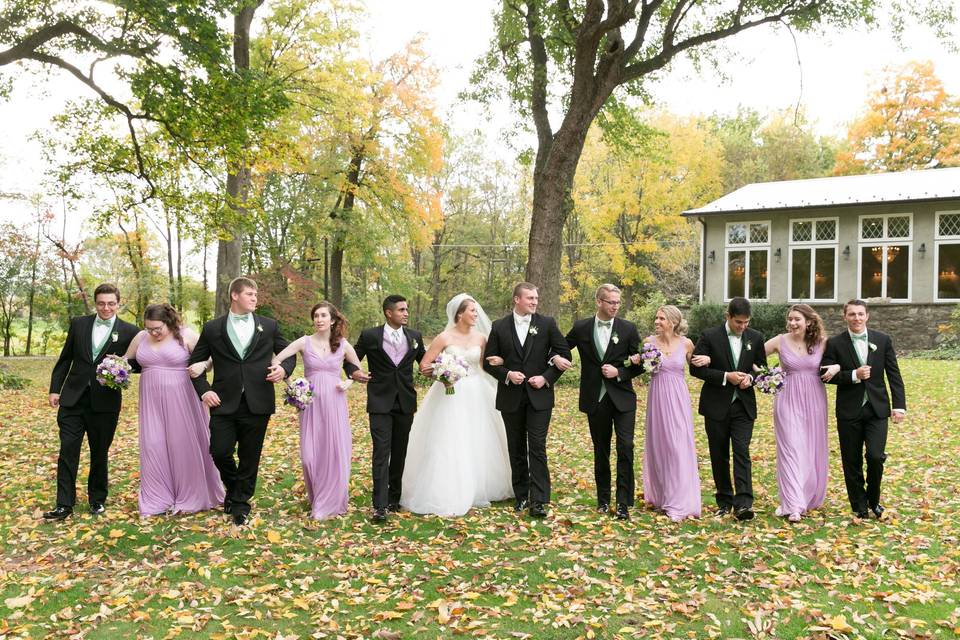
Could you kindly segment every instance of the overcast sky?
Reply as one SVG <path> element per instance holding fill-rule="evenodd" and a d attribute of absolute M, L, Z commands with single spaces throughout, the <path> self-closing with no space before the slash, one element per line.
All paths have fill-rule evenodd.
<path fill-rule="evenodd" d="M 763 112 L 795 106 L 799 100 L 820 132 L 843 136 L 848 122 L 862 109 L 864 99 L 884 66 L 899 65 L 911 60 L 931 59 L 950 93 L 960 94 L 960 55 L 949 51 L 928 29 L 910 29 L 900 46 L 884 30 L 846 32 L 841 35 L 798 35 L 796 44 L 784 28 L 763 28 L 736 37 L 737 61 L 725 69 L 727 78 L 718 78 L 710 69 L 700 74 L 681 61 L 651 90 L 659 106 L 679 114 L 733 113 L 740 104 Z M 491 37 L 493 0 L 367 0 L 369 22 L 363 27 L 365 55 L 377 60 L 398 50 L 419 33 L 424 35 L 426 49 L 442 74 L 436 102 L 450 120 L 454 130 L 464 132 L 482 125 L 489 138 L 489 144 L 500 153 L 511 153 L 500 141 L 502 132 L 516 127 L 506 104 L 487 110 L 474 105 L 457 105 L 456 96 L 467 84 L 474 60 L 484 51 Z M 58 73 L 48 78 L 35 74 L 24 74 L 15 80 L 12 98 L 0 105 L 0 192 L 34 194 L 42 190 L 41 179 L 45 168 L 38 143 L 30 139 L 31 133 L 49 126 L 50 118 L 61 110 L 66 99 L 81 92 L 77 81 Z M 21 220 L 30 213 L 28 205 L 8 200 L 0 202 L 0 220 Z M 82 210 L 68 219 L 73 234 L 78 233 L 86 216 Z"/>

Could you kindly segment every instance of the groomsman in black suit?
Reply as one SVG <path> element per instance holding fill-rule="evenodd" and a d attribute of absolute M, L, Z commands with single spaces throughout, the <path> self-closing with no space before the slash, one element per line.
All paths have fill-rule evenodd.
<path fill-rule="evenodd" d="M 597 510 L 602 513 L 609 513 L 611 493 L 610 446 L 612 434 L 616 434 L 616 518 L 623 520 L 629 519 L 629 509 L 634 503 L 635 486 L 634 467 L 634 439 L 637 402 L 631 379 L 643 372 L 642 366 L 623 364 L 631 355 L 639 352 L 641 338 L 634 323 L 616 317 L 621 305 L 621 290 L 613 284 L 603 284 L 596 291 L 596 316 L 576 321 L 566 337 L 568 347 L 578 350 L 581 363 L 579 410 L 587 415 L 594 452 L 594 468 L 597 491 Z M 556 355 L 552 363 L 562 371 L 568 368 L 570 362 Z"/>
<path fill-rule="evenodd" d="M 354 347 L 359 360 L 368 359 L 369 375 L 345 361 L 344 368 L 355 381 L 368 382 L 367 404 L 372 442 L 373 508 L 372 521 L 381 522 L 386 521 L 388 511 L 399 512 L 404 466 L 410 430 L 417 407 L 417 395 L 413 380 L 413 366 L 425 356 L 422 334 L 407 327 L 409 316 L 408 303 L 403 296 L 395 294 L 385 297 L 382 306 L 386 324 L 362 331 Z"/>
<path fill-rule="evenodd" d="M 281 335 L 275 319 L 254 314 L 258 300 L 258 290 L 255 281 L 240 276 L 229 284 L 231 304 L 229 313 L 205 323 L 190 359 L 191 368 L 200 374 L 192 380 L 196 392 L 210 411 L 210 451 L 225 487 L 224 511 L 231 515 L 235 525 L 242 526 L 247 523 L 251 508 L 250 501 L 255 491 L 264 438 L 270 417 L 275 411 L 275 384 L 281 382 L 293 372 L 296 362 L 295 355 L 277 365 L 271 365 L 272 357 L 283 350 L 289 342 Z M 212 357 L 214 373 L 212 385 L 207 381 L 204 364 Z"/>
<path fill-rule="evenodd" d="M 66 340 L 51 375 L 48 401 L 50 406 L 58 409 L 57 419 L 60 442 L 57 473 L 57 495 L 55 508 L 42 516 L 48 520 L 63 520 L 72 514 L 76 500 L 76 481 L 83 438 L 87 435 L 90 452 L 90 466 L 87 486 L 90 512 L 95 515 L 103 515 L 108 491 L 108 452 L 116 430 L 122 399 L 121 391 L 101 386 L 96 379 L 96 368 L 107 354 L 123 356 L 139 328 L 117 318 L 121 295 L 115 285 L 103 283 L 94 290 L 96 313 L 71 320 Z"/>
<path fill-rule="evenodd" d="M 763 336 L 757 331 L 748 328 L 751 312 L 749 300 L 737 296 L 729 302 L 724 325 L 705 330 L 694 348 L 694 355 L 707 355 L 712 361 L 704 367 L 690 366 L 691 374 L 705 381 L 700 394 L 699 412 L 704 418 L 716 491 L 717 515 L 721 516 L 733 512 L 738 520 L 745 521 L 754 518 L 750 446 L 755 419 L 757 414 L 755 393 L 752 385 L 754 366 L 765 367 L 766 361 Z M 730 447 L 733 451 L 733 486 L 730 480 Z"/>
<path fill-rule="evenodd" d="M 838 386 L 835 409 L 844 478 L 851 507 L 858 518 L 866 519 L 871 511 L 879 520 L 885 509 L 879 502 L 891 405 L 885 382 L 886 374 L 893 400 L 892 420 L 899 424 L 906 416 L 905 390 L 891 338 L 882 332 L 867 328 L 869 314 L 866 302 L 856 299 L 846 303 L 843 309 L 847 330 L 831 338 L 827 342 L 821 362 L 822 367 L 839 366 L 839 372 L 831 376 L 829 370 L 822 378 Z M 866 486 L 863 472 L 864 448 L 866 452 Z"/>
<path fill-rule="evenodd" d="M 551 353 L 569 361 L 571 352 L 554 319 L 536 313 L 539 296 L 535 285 L 526 282 L 516 285 L 513 294 L 514 309 L 510 314 L 493 322 L 485 351 L 486 358 L 499 357 L 504 363 L 496 366 L 485 360 L 484 369 L 499 381 L 496 397 L 496 407 L 501 413 L 504 421 L 511 464 L 512 482 L 515 495 L 515 511 L 520 512 L 528 507 L 531 517 L 545 517 L 551 491 L 546 449 L 546 441 L 554 400 L 553 384 L 563 372 L 548 364 Z"/>

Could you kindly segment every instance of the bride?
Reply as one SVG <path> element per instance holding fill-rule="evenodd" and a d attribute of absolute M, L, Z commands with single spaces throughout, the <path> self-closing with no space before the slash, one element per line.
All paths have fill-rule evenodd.
<path fill-rule="evenodd" d="M 492 502 L 513 498 L 509 458 L 503 421 L 495 406 L 496 381 L 482 370 L 481 362 L 491 322 L 478 303 L 466 294 L 458 294 L 446 305 L 447 323 L 445 330 L 433 340 L 421 363 L 421 370 L 430 371 L 434 361 L 441 352 L 452 352 L 464 358 L 469 364 L 468 375 L 455 383 L 453 395 L 446 395 L 444 384 L 438 381 L 431 386 L 415 416 L 411 430 L 402 485 L 401 505 L 413 513 L 461 516 L 472 507 L 486 507 Z"/>

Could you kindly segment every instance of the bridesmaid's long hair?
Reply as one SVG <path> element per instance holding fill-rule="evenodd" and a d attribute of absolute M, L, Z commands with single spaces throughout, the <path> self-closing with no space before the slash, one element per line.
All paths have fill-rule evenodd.
<path fill-rule="evenodd" d="M 144 320 L 159 321 L 164 323 L 177 341 L 183 346 L 183 340 L 181 332 L 182 319 L 176 309 L 166 303 L 155 303 L 147 306 L 144 311 Z"/>
<path fill-rule="evenodd" d="M 331 352 L 335 352 L 339 347 L 342 340 L 346 338 L 347 332 L 347 321 L 344 315 L 331 303 L 327 301 L 321 301 L 313 306 L 310 312 L 310 320 L 312 322 L 317 311 L 322 308 L 326 308 L 331 318 L 330 336 L 329 341 Z"/>
<path fill-rule="evenodd" d="M 678 336 L 685 336 L 688 330 L 688 323 L 683 317 L 682 313 L 679 308 L 674 305 L 663 305 L 656 310 L 659 312 L 663 312 L 666 318 L 672 325 L 674 334 Z"/>
<path fill-rule="evenodd" d="M 796 312 L 802 315 L 808 323 L 804 335 L 804 342 L 806 346 L 808 354 L 813 354 L 816 348 L 825 338 L 826 333 L 822 319 L 819 315 L 813 308 L 806 304 L 793 304 L 788 310 L 788 316 L 790 312 Z"/>

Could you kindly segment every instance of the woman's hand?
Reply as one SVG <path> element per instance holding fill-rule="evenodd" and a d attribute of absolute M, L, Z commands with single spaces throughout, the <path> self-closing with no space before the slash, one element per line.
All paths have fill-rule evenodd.
<path fill-rule="evenodd" d="M 353 381 L 349 379 L 339 381 L 336 388 L 342 392 L 346 392 L 353 383 Z"/>
<path fill-rule="evenodd" d="M 712 360 L 711 360 L 710 356 L 702 354 L 692 356 L 690 363 L 694 366 L 699 367 L 704 367 L 709 366 Z"/>
<path fill-rule="evenodd" d="M 501 366 L 504 364 L 504 360 L 502 357 L 494 355 L 495 356 L 489 356 L 484 359 L 492 366 Z"/>

